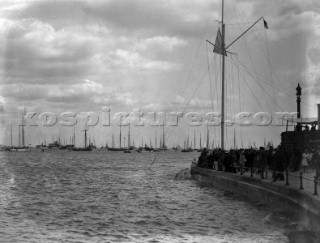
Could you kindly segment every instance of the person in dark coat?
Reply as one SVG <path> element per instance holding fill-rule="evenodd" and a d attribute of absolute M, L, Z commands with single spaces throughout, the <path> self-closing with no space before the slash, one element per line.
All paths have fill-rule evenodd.
<path fill-rule="evenodd" d="M 226 155 L 224 151 L 220 149 L 218 151 L 218 170 L 220 171 L 224 171 L 224 159 Z"/>
<path fill-rule="evenodd" d="M 208 161 L 206 160 L 208 160 L 207 156 L 208 158 L 207 153 L 209 152 L 205 149 L 207 148 L 204 148 L 198 160 L 198 166 L 202 168 L 208 168 Z"/>
<path fill-rule="evenodd" d="M 274 176 L 273 180 L 275 183 L 278 179 L 281 181 L 285 180 L 284 179 L 284 175 L 283 173 L 286 167 L 286 156 L 285 151 L 280 148 L 282 147 L 278 147 L 274 155 L 274 167 L 273 171 L 275 172 L 275 176 Z"/>
<path fill-rule="evenodd" d="M 289 167 L 290 171 L 295 172 L 293 171 L 298 171 L 300 168 L 300 162 L 302 158 L 302 154 L 300 150 L 298 148 L 294 148 L 292 153 L 291 156 L 290 161 L 290 165 Z"/>
<path fill-rule="evenodd" d="M 211 169 L 215 169 L 214 160 L 214 155 L 213 150 L 208 156 L 207 161 L 208 159 L 208 168 Z"/>

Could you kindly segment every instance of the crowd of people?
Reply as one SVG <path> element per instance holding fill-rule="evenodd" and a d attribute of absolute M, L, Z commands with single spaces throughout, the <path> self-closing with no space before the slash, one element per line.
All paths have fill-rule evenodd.
<path fill-rule="evenodd" d="M 244 173 L 244 171 L 252 170 L 256 173 L 263 179 L 265 170 L 269 170 L 272 171 L 273 181 L 284 180 L 284 171 L 288 170 L 289 172 L 300 171 L 307 173 L 312 171 L 316 171 L 316 177 L 319 178 L 320 174 L 320 151 L 313 148 L 307 148 L 303 151 L 296 149 L 290 152 L 280 146 L 280 145 L 275 148 L 271 147 L 267 150 L 263 147 L 256 149 L 251 148 L 249 149 L 239 149 L 224 151 L 220 149 L 216 149 L 208 151 L 206 148 L 203 149 L 198 160 L 198 166 L 204 168 L 234 173 Z"/>

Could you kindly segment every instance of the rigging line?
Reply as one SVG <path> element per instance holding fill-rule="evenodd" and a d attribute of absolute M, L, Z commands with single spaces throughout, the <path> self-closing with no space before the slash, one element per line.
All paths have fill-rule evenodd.
<path fill-rule="evenodd" d="M 215 96 L 217 100 L 215 100 L 216 107 L 215 108 L 213 104 L 213 110 L 218 110 L 218 100 L 219 102 L 218 95 L 218 87 L 220 79 L 220 73 L 222 64 L 221 60 L 221 56 L 217 54 L 214 54 L 214 59 L 215 70 L 218 70 L 213 73 L 215 73 L 214 84 L 213 95 L 212 100 L 213 98 L 213 101 Z"/>
<path fill-rule="evenodd" d="M 210 101 L 209 106 L 211 103 L 211 107 L 213 111 L 213 98 L 212 89 L 211 74 L 210 66 L 211 66 L 209 61 L 208 46 L 206 43 L 207 53 L 207 62 L 208 66 L 209 82 L 210 89 L 209 94 L 209 103 Z"/>
<path fill-rule="evenodd" d="M 242 107 L 244 106 L 241 106 L 241 93 L 240 78 L 240 74 L 239 74 L 240 72 L 238 64 L 239 63 L 238 58 L 238 56 L 236 56 L 237 64 L 237 78 L 238 82 L 239 94 L 239 109 L 241 113 L 242 111 Z M 242 131 L 242 127 L 241 125 L 240 129 L 241 145 L 243 141 Z"/>
<path fill-rule="evenodd" d="M 261 109 L 263 108 L 261 106 L 260 103 L 259 104 Z M 251 90 L 251 88 L 249 89 Z M 277 130 L 276 132 L 278 132 Z M 251 92 L 252 92 L 253 91 L 251 91 Z M 274 129 L 275 129 L 275 128 L 274 127 Z"/>
<path fill-rule="evenodd" d="M 208 66 L 209 70 L 209 76 L 210 92 L 209 103 L 210 109 L 208 110 L 213 111 L 214 111 L 214 101 L 213 96 L 214 98 L 213 91 L 214 93 L 212 82 L 210 67 L 211 65 Z M 207 53 L 207 58 L 209 58 L 209 56 Z M 215 56 L 214 57 L 215 59 Z"/>
<path fill-rule="evenodd" d="M 275 102 L 276 105 L 280 107 L 280 105 L 273 99 L 272 98 L 270 94 L 264 89 L 259 80 L 260 79 L 256 79 L 253 75 L 254 74 L 252 74 L 247 70 L 245 66 L 242 65 L 244 64 L 239 64 L 241 65 L 243 69 L 241 69 L 253 78 L 253 79 L 261 88 L 266 94 L 267 95 L 270 97 L 273 102 Z"/>
<path fill-rule="evenodd" d="M 211 92 L 211 85 L 210 78 L 209 79 L 209 87 L 210 85 L 209 90 L 209 95 L 207 105 L 206 103 L 207 107 L 206 105 L 206 110 L 210 110 L 210 105 L 211 107 L 210 103 L 211 95 L 210 96 Z M 208 60 L 208 67 L 207 71 L 209 76 L 210 77 L 210 65 Z M 208 53 L 207 55 L 207 61 L 208 59 Z"/>
<path fill-rule="evenodd" d="M 232 89 L 233 97 L 232 95 L 233 101 L 233 114 L 237 113 L 236 112 L 235 107 L 235 89 L 234 74 L 234 66 L 232 66 Z M 234 138 L 233 140 L 235 141 L 235 133 L 236 127 L 234 127 L 233 131 L 234 130 L 233 136 Z"/>
<path fill-rule="evenodd" d="M 249 51 L 247 40 L 245 36 L 244 35 L 245 44 L 249 58 L 251 62 L 252 68 L 253 66 L 254 73 L 255 75 L 254 80 L 257 79 L 258 75 L 254 64 L 250 50 Z M 269 109 L 270 113 L 272 110 L 267 102 L 267 105 Z M 259 82 L 259 86 L 262 88 L 261 84 Z"/>
<path fill-rule="evenodd" d="M 251 72 L 250 74 L 250 70 L 249 72 L 244 65 L 240 63 L 240 65 L 242 68 L 242 70 L 252 77 L 255 82 L 258 83 L 261 88 L 271 99 L 276 105 L 277 106 L 281 108 L 283 110 L 281 106 L 275 101 L 277 100 L 272 99 L 271 95 L 265 90 L 261 84 L 259 79 L 255 79 L 255 78 Z"/>
<path fill-rule="evenodd" d="M 233 65 L 228 65 L 232 67 L 228 69 L 230 70 L 228 71 L 230 72 L 226 72 L 226 83 L 225 88 L 226 86 L 225 93 L 227 94 L 229 93 L 230 100 L 229 101 L 225 107 L 225 113 L 226 121 L 229 120 L 230 116 L 228 118 L 228 112 L 226 111 L 229 111 L 229 115 L 232 114 L 232 105 L 233 101 L 232 90 L 232 79 Z M 226 122 L 225 130 L 226 136 L 226 143 L 229 143 L 230 137 L 229 126 L 227 125 L 228 123 Z"/>
<path fill-rule="evenodd" d="M 220 80 L 220 72 L 222 63 L 221 60 L 221 56 L 215 55 L 214 56 L 214 60 L 217 59 L 218 59 L 218 62 L 215 62 L 217 72 L 215 72 L 215 79 L 214 92 L 213 90 L 214 94 L 213 101 L 215 96 L 216 98 L 215 102 L 216 106 L 213 110 L 219 111 L 218 110 L 219 105 L 218 100 L 219 102 L 218 93 L 218 84 L 221 83 L 217 80 Z M 213 131 L 213 135 L 216 136 L 216 130 L 214 127 Z M 214 108 L 214 103 L 213 106 Z"/>
<path fill-rule="evenodd" d="M 240 72 L 240 69 L 239 71 L 239 75 L 241 75 L 244 80 L 246 80 L 244 75 Z M 250 104 L 252 103 L 249 103 L 251 108 L 253 108 L 254 111 L 255 108 Z M 247 85 L 248 85 L 248 84 L 247 83 Z M 244 90 L 243 91 L 244 93 Z M 251 92 L 252 94 L 252 91 Z M 248 94 L 247 95 L 248 97 Z M 244 95 L 243 96 L 244 98 Z"/>
<path fill-rule="evenodd" d="M 231 65 L 231 70 L 228 76 L 230 77 L 229 79 L 230 93 L 232 94 L 231 96 L 232 102 L 230 102 L 231 120 L 233 123 L 234 119 L 234 114 L 236 113 L 235 104 L 235 90 L 234 73 L 234 65 Z M 231 142 L 231 144 L 235 145 L 233 143 L 234 140 L 235 130 L 234 123 L 233 125 L 229 127 L 229 135 L 232 134 L 234 135 L 228 137 L 233 138 L 233 140 Z M 230 133 L 230 131 L 233 126 L 233 133 Z M 232 57 L 231 58 L 232 60 Z"/>
<path fill-rule="evenodd" d="M 269 71 L 271 68 L 271 76 L 273 76 L 272 73 L 274 73 L 274 75 L 275 75 L 278 82 L 278 85 L 282 87 L 282 88 L 286 90 L 286 88 L 281 85 L 279 84 L 281 84 L 280 80 L 277 76 L 275 71 L 273 70 L 269 57 L 268 46 L 268 42 L 266 46 L 267 48 L 267 55 L 265 52 L 262 47 L 262 45 L 258 42 L 260 46 L 262 51 L 268 60 L 269 62 Z M 245 16 L 244 11 L 240 6 L 239 8 L 242 13 L 244 17 Z M 292 100 L 290 100 L 290 103 L 294 106 L 296 105 L 294 105 Z M 254 32 L 256 40 L 257 39 L 259 39 L 256 37 L 256 33 Z M 265 35 L 266 37 L 266 29 L 264 29 L 265 33 Z M 236 13 L 237 19 L 238 21 L 238 16 Z M 267 43 L 267 38 L 265 37 L 265 39 Z M 273 78 L 272 81 L 273 83 Z M 237 6 L 239 6 L 238 4 Z"/>
<path fill-rule="evenodd" d="M 233 10 L 236 16 L 237 22 L 239 23 L 239 27 L 242 29 L 240 26 L 240 24 L 238 16 L 235 9 L 235 5 L 233 5 Z M 253 67 L 254 67 L 251 55 L 250 56 L 251 62 Z M 246 41 L 245 41 L 247 49 L 248 51 L 247 42 Z M 237 65 L 238 69 L 239 72 L 239 65 Z M 234 50 L 234 49 L 233 45 L 231 48 Z M 239 61 L 237 58 L 237 63 L 239 63 Z M 250 54 L 249 50 L 248 53 Z M 245 39 L 245 36 L 244 37 Z M 256 74 L 256 71 L 255 72 Z M 257 77 L 257 74 L 256 75 Z"/>
<path fill-rule="evenodd" d="M 250 91 L 257 103 L 261 109 L 262 110 L 263 110 L 261 105 L 259 101 L 249 85 L 246 81 L 246 79 L 244 79 L 245 83 L 248 87 Z M 279 136 L 279 133 L 281 133 L 277 131 L 273 125 L 270 126 L 274 129 L 274 132 L 275 130 L 277 136 Z"/>
<path fill-rule="evenodd" d="M 261 105 L 258 100 L 254 93 L 251 89 L 249 85 L 248 86 L 247 82 L 245 82 L 248 87 L 250 90 L 256 101 L 261 109 L 262 109 Z M 272 124 L 271 126 L 274 130 L 275 131 L 277 136 L 279 136 L 280 132 L 276 130 L 274 126 Z"/>
<path fill-rule="evenodd" d="M 232 91 L 232 108 L 230 103 L 230 109 L 231 109 L 233 114 L 235 114 L 235 90 L 234 75 L 234 65 L 231 66 L 231 67 L 230 84 Z"/>
<path fill-rule="evenodd" d="M 290 94 L 282 90 L 275 87 L 274 88 L 275 89 L 286 94 L 287 96 L 292 97 L 293 95 L 294 94 Z M 265 82 L 264 83 L 265 79 L 257 78 L 257 80 L 259 80 L 270 87 L 273 88 L 270 83 L 269 85 L 269 82 Z M 248 69 L 247 71 L 249 75 L 250 73 L 252 77 L 253 75 L 253 73 L 252 75 Z M 240 65 L 244 67 L 246 66 L 240 62 Z M 295 106 L 292 104 L 292 101 L 290 102 L 293 107 Z"/>
<path fill-rule="evenodd" d="M 255 70 L 255 73 L 256 77 L 253 77 L 255 76 L 251 73 L 250 72 L 246 66 L 240 62 L 240 64 L 243 68 L 247 70 L 247 73 L 251 75 L 253 78 L 253 79 L 260 80 L 260 77 L 259 79 L 257 75 Z M 239 60 L 237 59 L 238 66 L 239 68 Z M 262 90 L 263 89 L 261 84 L 258 85 L 261 86 Z M 252 58 L 251 61 L 252 62 L 253 62 Z M 279 105 L 277 104 L 276 104 L 277 106 Z M 274 100 L 273 98 L 272 100 Z M 234 63 L 234 60 L 233 61 Z"/>
<path fill-rule="evenodd" d="M 214 106 L 215 102 L 214 98 L 215 96 L 215 91 L 216 93 L 215 86 L 216 80 L 215 76 L 218 75 L 214 72 L 214 68 L 213 67 L 211 73 L 212 72 L 210 80 L 210 85 L 212 90 L 211 93 L 211 109 L 212 111 L 216 110 Z M 212 65 L 213 66 L 216 64 L 216 57 L 215 54 L 211 65 L 210 66 Z M 213 82 L 214 84 L 211 83 Z"/>
<path fill-rule="evenodd" d="M 268 64 L 270 77 L 271 79 L 272 91 L 273 99 L 276 100 L 276 98 L 274 92 L 274 82 L 272 70 L 271 65 L 270 57 L 269 53 L 268 42 L 267 37 L 266 30 L 267 29 L 263 28 L 264 29 L 264 33 L 266 48 L 266 52 L 265 52 L 263 47 L 262 46 L 259 41 L 258 41 L 257 42 L 261 49 L 263 54 L 266 56 Z M 255 31 L 254 33 L 254 37 L 258 40 L 258 39 Z M 278 107 L 275 108 L 278 109 Z"/>
<path fill-rule="evenodd" d="M 238 25 L 251 24 L 256 23 L 253 21 L 251 22 L 245 22 L 239 23 L 241 22 L 235 23 L 230 23 L 224 25 Z"/>
<path fill-rule="evenodd" d="M 218 91 L 219 90 L 221 89 L 219 85 L 222 83 L 220 82 L 221 78 L 220 72 L 222 69 L 222 59 L 220 55 L 216 55 L 215 53 L 214 58 L 214 60 L 219 60 L 214 62 L 215 64 L 215 70 L 217 70 L 215 73 L 214 93 L 214 97 L 216 97 L 215 102 L 215 106 L 214 110 L 219 111 L 220 107 L 221 107 L 220 102 L 220 97 Z M 217 130 L 216 127 L 212 130 L 214 130 L 214 135 L 220 136 L 219 129 L 218 130 L 218 134 L 216 130 Z"/>
<path fill-rule="evenodd" d="M 273 89 L 277 89 L 279 91 L 284 93 L 290 97 L 291 95 L 292 97 L 292 94 L 288 94 L 287 92 L 282 90 L 278 88 L 276 88 L 273 86 L 273 82 L 272 84 L 268 84 L 270 83 L 264 79 L 263 79 L 256 77 L 257 80 L 261 80 L 262 81 L 267 85 L 271 87 Z M 290 101 L 291 104 L 294 108 L 294 105 L 291 99 Z M 245 66 L 242 64 L 241 64 L 241 65 Z M 272 70 L 272 67 L 271 68 Z M 267 82 L 264 82 L 265 81 Z"/>
<path fill-rule="evenodd" d="M 201 81 L 199 82 L 197 87 L 191 97 L 186 105 L 183 110 L 182 113 L 184 113 L 191 101 L 194 96 L 201 85 L 205 79 L 206 75 L 207 77 L 207 72 L 206 72 L 203 77 Z M 169 134 L 169 135 L 166 136 L 164 140 L 165 140 L 166 143 L 167 141 L 176 127 L 175 125 L 171 130 Z M 155 162 L 158 156 L 158 154 L 157 154 L 152 162 L 149 167 L 150 170 L 151 167 Z"/>
<path fill-rule="evenodd" d="M 182 97 L 188 84 L 190 80 L 191 74 L 195 66 L 197 59 L 198 61 L 198 56 L 200 52 L 201 51 L 199 51 L 205 38 L 206 33 L 206 29 L 207 29 L 211 14 L 210 16 L 210 13 L 207 19 L 203 34 L 201 41 L 199 43 L 196 53 L 195 57 L 194 57 L 192 65 L 187 79 L 184 86 L 182 93 L 180 94 Z M 214 6 L 214 4 L 213 2 L 211 9 L 212 10 Z"/>
<path fill-rule="evenodd" d="M 273 69 L 271 64 L 269 52 L 268 41 L 265 27 L 264 29 L 264 33 L 266 46 L 266 52 L 265 52 L 260 43 L 261 42 L 258 42 L 260 47 L 263 53 L 267 59 L 268 60 L 268 64 L 270 73 L 271 80 L 273 91 L 274 92 L 274 76 L 276 76 L 276 72 Z M 280 86 L 285 89 L 282 85 L 280 85 L 281 83 L 278 77 L 276 77 L 279 85 Z M 290 103 L 294 105 L 292 100 L 290 100 Z M 253 34 L 255 34 L 255 38 L 258 39 L 256 35 L 256 33 Z M 272 94 L 274 95 L 274 93 Z"/>
<path fill-rule="evenodd" d="M 215 55 L 215 59 L 217 58 L 219 62 L 215 62 L 216 64 L 216 70 L 218 70 L 219 71 L 215 72 L 215 91 L 214 89 L 216 100 L 216 109 L 214 110 L 219 110 L 220 106 L 220 94 L 218 92 L 221 88 L 220 84 L 222 83 L 219 82 L 221 78 L 221 74 L 220 72 L 222 68 L 222 64 L 221 57 L 217 56 L 218 55 Z"/>

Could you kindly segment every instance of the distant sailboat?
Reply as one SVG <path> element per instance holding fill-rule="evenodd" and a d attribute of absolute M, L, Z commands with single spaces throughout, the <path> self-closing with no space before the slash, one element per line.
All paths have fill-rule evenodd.
<path fill-rule="evenodd" d="M 122 130 L 121 128 L 122 126 L 120 121 L 119 128 L 120 126 L 119 131 L 119 146 L 117 149 L 115 146 L 114 135 L 112 135 L 112 148 L 108 148 L 109 151 L 122 151 L 125 149 L 123 148 L 122 147 Z"/>
<path fill-rule="evenodd" d="M 192 152 L 193 151 L 192 146 L 193 145 L 189 146 L 189 135 L 188 133 L 187 139 L 184 143 L 184 149 L 181 150 L 181 152 Z"/>
<path fill-rule="evenodd" d="M 82 147 L 75 147 L 71 150 L 76 151 L 92 151 L 92 147 L 91 146 L 87 146 L 87 129 L 85 126 L 84 131 L 84 147 L 80 148 Z"/>
<path fill-rule="evenodd" d="M 26 152 L 30 150 L 29 147 L 25 146 L 25 139 L 24 122 L 24 117 L 26 114 L 26 108 L 24 108 L 22 113 L 21 116 L 21 125 L 18 125 L 18 146 L 12 146 L 12 124 L 11 127 L 11 149 L 10 147 L 9 151 L 18 152 Z M 21 133 L 20 131 L 21 128 Z"/>

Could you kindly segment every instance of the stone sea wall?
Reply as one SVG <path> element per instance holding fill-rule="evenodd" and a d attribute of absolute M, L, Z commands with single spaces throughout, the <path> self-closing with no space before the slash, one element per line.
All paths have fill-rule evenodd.
<path fill-rule="evenodd" d="M 246 176 L 242 176 L 237 174 L 229 173 L 194 167 L 191 167 L 191 172 L 192 176 L 202 183 L 210 184 L 218 188 L 244 196 L 250 200 L 261 204 L 270 206 L 276 210 L 287 211 L 290 215 L 307 222 L 308 226 L 311 229 L 320 230 L 320 199 L 309 194 L 302 190 L 290 188 L 283 185 L 273 184 L 269 182 L 265 182 L 258 178 L 254 178 Z"/>

